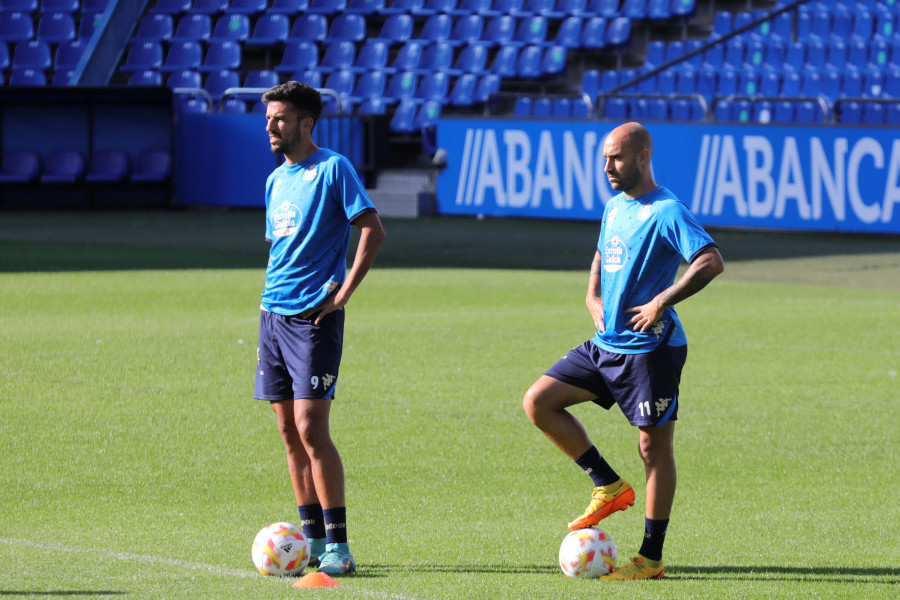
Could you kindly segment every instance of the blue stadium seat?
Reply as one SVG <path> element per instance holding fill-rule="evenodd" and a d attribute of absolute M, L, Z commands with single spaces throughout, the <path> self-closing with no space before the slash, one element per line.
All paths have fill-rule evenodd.
<path fill-rule="evenodd" d="M 343 97 L 350 96 L 354 88 L 356 77 L 352 72 L 345 70 L 336 70 L 327 75 L 325 80 L 324 87 L 335 91 L 339 96 Z"/>
<path fill-rule="evenodd" d="M 600 71 L 596 69 L 585 69 L 582 73 L 580 88 L 581 93 L 585 94 L 591 99 L 596 98 L 600 90 Z"/>
<path fill-rule="evenodd" d="M 39 178 L 41 170 L 41 163 L 39 154 L 35 150 L 27 149 L 14 149 L 4 152 L 2 162 L 0 166 L 0 182 L 5 183 L 27 183 L 36 181 Z"/>
<path fill-rule="evenodd" d="M 135 71 L 129 76 L 128 83 L 129 86 L 148 86 L 157 87 L 162 86 L 163 82 L 162 74 L 157 70 L 141 70 L 139 71 Z"/>
<path fill-rule="evenodd" d="M 795 97 L 800 96 L 801 82 L 801 75 L 795 71 L 785 71 L 781 76 L 781 95 L 788 97 Z"/>
<path fill-rule="evenodd" d="M 500 47 L 505 45 L 510 42 L 515 34 L 516 23 L 514 18 L 507 15 L 501 15 L 490 18 L 481 36 L 481 42 L 491 47 Z"/>
<path fill-rule="evenodd" d="M 221 108 L 223 112 L 234 114 L 243 114 L 248 112 L 247 102 L 242 99 L 230 96 L 227 98 L 223 98 L 221 102 Z"/>
<path fill-rule="evenodd" d="M 276 72 L 282 73 L 302 71 L 315 68 L 318 64 L 318 48 L 315 43 L 308 41 L 293 41 L 288 43 L 285 47 L 281 62 L 275 68 Z"/>
<path fill-rule="evenodd" d="M 269 14 L 282 14 L 291 17 L 304 13 L 308 7 L 309 0 L 272 0 L 266 11 Z"/>
<path fill-rule="evenodd" d="M 792 42 L 787 45 L 785 51 L 785 59 L 784 68 L 787 70 L 802 70 L 806 63 L 806 45 L 802 42 Z"/>
<path fill-rule="evenodd" d="M 856 69 L 848 69 L 842 74 L 841 85 L 841 97 L 845 97 L 858 98 L 862 96 L 862 75 Z"/>
<path fill-rule="evenodd" d="M 0 14 L 0 42 L 4 42 L 12 44 L 34 39 L 34 28 L 32 18 L 30 14 L 15 12 L 4 12 Z"/>
<path fill-rule="evenodd" d="M 607 46 L 614 47 L 621 47 L 626 45 L 630 42 L 631 34 L 631 20 L 626 17 L 617 17 L 610 21 L 605 34 L 604 38 Z"/>
<path fill-rule="evenodd" d="M 420 73 L 425 73 L 441 71 L 451 68 L 454 57 L 453 46 L 447 42 L 437 42 L 427 46 L 424 51 L 419 65 L 414 70 Z"/>
<path fill-rule="evenodd" d="M 522 9 L 525 0 L 492 0 L 490 8 L 482 13 L 486 16 L 492 17 L 511 14 Z"/>
<path fill-rule="evenodd" d="M 501 83 L 501 77 L 493 73 L 489 73 L 480 77 L 476 83 L 475 92 L 473 96 L 473 104 L 484 104 L 488 102 L 492 94 L 499 92 Z"/>
<path fill-rule="evenodd" d="M 513 115 L 519 117 L 530 117 L 533 113 L 533 108 L 534 100 L 529 96 L 517 96 L 515 99 L 513 109 Z"/>
<path fill-rule="evenodd" d="M 148 14 L 140 19 L 137 30 L 133 37 L 133 41 L 152 41 L 167 42 L 172 37 L 174 29 L 172 17 L 166 14 Z"/>
<path fill-rule="evenodd" d="M 14 12 L 27 13 L 31 14 L 36 12 L 39 8 L 39 4 L 38 0 L 3 0 L 0 4 L 0 12 Z"/>
<path fill-rule="evenodd" d="M 382 25 L 379 35 L 375 39 L 383 41 L 392 46 L 399 45 L 403 43 L 412 37 L 414 21 L 409 14 L 393 14 L 386 17 Z"/>
<path fill-rule="evenodd" d="M 877 98 L 881 97 L 883 93 L 885 81 L 885 76 L 883 71 L 879 70 L 868 70 L 863 73 L 863 81 L 862 92 L 864 97 Z"/>
<path fill-rule="evenodd" d="M 115 148 L 96 150 L 91 157 L 85 178 L 88 182 L 116 183 L 121 182 L 127 179 L 130 173 L 130 166 L 127 154 L 124 150 Z"/>
<path fill-rule="evenodd" d="M 542 50 L 540 65 L 541 76 L 555 76 L 562 75 L 565 71 L 567 66 L 568 50 L 563 46 L 548 46 Z"/>
<path fill-rule="evenodd" d="M 840 72 L 833 70 L 829 70 L 822 73 L 822 79 L 820 95 L 825 97 L 831 104 L 840 97 L 841 89 L 841 76 Z"/>
<path fill-rule="evenodd" d="M 583 98 L 574 98 L 572 101 L 572 118 L 586 118 L 590 116 L 591 111 L 587 101 Z"/>
<path fill-rule="evenodd" d="M 671 18 L 670 4 L 670 0 L 648 0 L 646 7 L 646 17 L 652 20 L 667 20 Z"/>
<path fill-rule="evenodd" d="M 584 22 L 581 17 L 571 16 L 563 19 L 560 23 L 556 33 L 549 42 L 552 45 L 563 46 L 569 49 L 575 49 L 580 48 L 582 37 L 582 31 Z"/>
<path fill-rule="evenodd" d="M 67 13 L 49 13 L 42 16 L 39 21 L 36 33 L 36 39 L 52 44 L 58 44 L 62 42 L 76 39 L 76 30 L 75 21 L 72 15 Z"/>
<path fill-rule="evenodd" d="M 306 11 L 310 14 L 322 14 L 330 17 L 344 12 L 347 5 L 347 0 L 310 0 Z"/>
<path fill-rule="evenodd" d="M 481 16 L 473 14 L 456 18 L 448 40 L 454 47 L 463 46 L 479 41 L 484 29 L 484 23 Z"/>
<path fill-rule="evenodd" d="M 504 46 L 498 50 L 494 57 L 488 70 L 492 73 L 501 77 L 515 77 L 517 73 L 518 48 L 511 46 Z"/>
<path fill-rule="evenodd" d="M 518 55 L 516 63 L 516 77 L 523 79 L 533 79 L 542 76 L 540 64 L 542 53 L 540 46 L 529 45 L 521 49 Z"/>
<path fill-rule="evenodd" d="M 166 150 L 146 149 L 139 153 L 135 162 L 134 169 L 131 175 L 131 180 L 139 182 L 160 182 L 167 181 L 171 175 L 171 155 Z"/>
<path fill-rule="evenodd" d="M 849 102 L 841 102 L 838 106 L 839 123 L 852 124 L 858 124 L 862 122 L 862 108 L 860 103 L 851 101 Z"/>
<path fill-rule="evenodd" d="M 256 17 L 266 11 L 268 2 L 267 0 L 230 0 L 230 1 L 225 11 L 226 14 L 231 14 L 235 13 L 240 14 L 244 14 L 252 17 Z"/>
<path fill-rule="evenodd" d="M 478 79 L 476 75 L 472 73 L 462 73 L 455 81 L 448 97 L 448 105 L 455 107 L 466 107 L 471 106 L 474 102 L 474 95 L 476 86 Z"/>
<path fill-rule="evenodd" d="M 421 61 L 426 46 L 425 42 L 418 40 L 410 40 L 400 47 L 391 64 L 387 69 L 389 73 L 395 73 L 405 71 L 411 71 L 417 68 Z"/>
<path fill-rule="evenodd" d="M 590 15 L 597 15 L 605 17 L 613 17 L 619 15 L 619 0 L 588 0 L 585 12 Z"/>
<path fill-rule="evenodd" d="M 102 14 L 106 9 L 112 0 L 82 0 L 81 10 L 82 16 L 97 14 Z"/>
<path fill-rule="evenodd" d="M 23 41 L 16 44 L 13 54 L 12 67 L 15 70 L 33 70 L 45 72 L 51 69 L 52 65 L 52 59 L 50 47 L 46 42 L 35 40 Z"/>
<path fill-rule="evenodd" d="M 733 29 L 733 16 L 731 12 L 725 11 L 717 11 L 713 19 L 713 30 L 709 38 L 720 38 L 730 33 Z"/>
<path fill-rule="evenodd" d="M 211 72 L 206 76 L 203 88 L 215 101 L 219 100 L 227 89 L 240 87 L 240 77 L 237 71 L 225 69 Z"/>
<path fill-rule="evenodd" d="M 41 13 L 56 13 L 58 12 L 72 14 L 76 13 L 81 10 L 81 4 L 80 0 L 41 0 L 40 5 L 40 9 Z"/>
<path fill-rule="evenodd" d="M 685 95 L 691 95 L 697 92 L 697 70 L 682 70 L 677 72 L 675 92 L 678 94 Z"/>
<path fill-rule="evenodd" d="M 648 16 L 647 9 L 648 0 L 623 0 L 620 13 L 630 20 L 633 19 L 642 19 Z"/>
<path fill-rule="evenodd" d="M 887 72 L 884 87 L 885 96 L 896 99 L 900 98 L 900 68 L 892 68 Z"/>
<path fill-rule="evenodd" d="M 545 97 L 536 97 L 533 101 L 532 112 L 532 116 L 545 118 L 551 116 L 552 108 L 552 103 L 550 99 Z"/>
<path fill-rule="evenodd" d="M 402 99 L 399 103 L 394 112 L 389 125 L 390 130 L 395 133 L 408 134 L 415 132 L 414 122 L 419 103 L 408 99 Z"/>
<path fill-rule="evenodd" d="M 55 54 L 54 69 L 58 71 L 63 70 L 73 70 L 77 67 L 88 44 L 88 40 L 72 40 L 70 41 L 61 43 L 57 48 Z"/>
<path fill-rule="evenodd" d="M 628 117 L 628 105 L 624 99 L 617 97 L 607 98 L 604 108 L 604 115 L 606 118 L 617 119 L 624 119 Z"/>
<path fill-rule="evenodd" d="M 366 98 L 360 103 L 355 114 L 362 115 L 385 115 L 387 111 L 387 108 L 382 99 L 377 97 L 372 98 Z"/>
<path fill-rule="evenodd" d="M 244 87 L 255 88 L 270 88 L 280 84 L 280 78 L 278 73 L 272 70 L 255 70 L 247 73 L 244 79 Z"/>
<path fill-rule="evenodd" d="M 760 87 L 759 91 L 762 96 L 778 96 L 780 92 L 781 77 L 779 73 L 774 71 L 766 71 L 761 74 L 760 81 Z"/>
<path fill-rule="evenodd" d="M 791 123 L 795 121 L 795 110 L 794 103 L 789 101 L 778 101 L 774 105 L 772 121 L 778 123 Z"/>
<path fill-rule="evenodd" d="M 444 14 L 455 8 L 457 4 L 457 0 L 425 0 L 425 2 L 411 8 L 410 12 L 413 16 L 424 17 L 430 16 L 436 14 Z"/>
<path fill-rule="evenodd" d="M 716 121 L 727 122 L 732 120 L 732 102 L 724 99 L 720 99 L 713 105 L 713 116 Z"/>
<path fill-rule="evenodd" d="M 240 42 L 244 42 L 250 36 L 250 20 L 247 15 L 239 14 L 227 14 L 218 18 L 215 23 L 212 35 L 210 37 L 210 41 L 220 41 L 224 40 Z"/>
<path fill-rule="evenodd" d="M 351 14 L 359 14 L 367 17 L 378 14 L 385 7 L 385 0 L 349 0 L 345 12 Z"/>
<path fill-rule="evenodd" d="M 329 73 L 336 70 L 348 70 L 353 64 L 356 57 L 356 48 L 354 43 L 349 41 L 342 41 L 332 43 L 326 46 L 324 54 L 320 64 L 315 68 L 324 73 Z"/>
<path fill-rule="evenodd" d="M 390 15 L 405 14 L 411 16 L 413 10 L 421 8 L 424 4 L 425 0 L 392 0 L 383 8 L 379 12 L 384 15 Z"/>
<path fill-rule="evenodd" d="M 449 38 L 452 27 L 452 19 L 449 15 L 443 14 L 435 14 L 428 17 L 425 21 L 418 39 L 424 40 L 430 42 L 444 41 Z"/>
<path fill-rule="evenodd" d="M 869 48 L 869 55 L 868 64 L 875 69 L 882 69 L 886 68 L 890 61 L 889 53 L 890 47 L 884 39 L 876 39 L 869 40 L 868 46 Z"/>
<path fill-rule="evenodd" d="M 900 124 L 900 104 L 892 103 L 893 104 L 888 104 L 885 116 L 885 123 L 891 125 L 896 125 Z"/>
<path fill-rule="evenodd" d="M 676 93 L 677 77 L 677 72 L 671 69 L 658 73 L 656 80 L 656 92 L 667 95 Z"/>
<path fill-rule="evenodd" d="M 79 181 L 84 177 L 85 161 L 83 156 L 79 151 L 71 149 L 62 149 L 51 152 L 47 159 L 44 172 L 40 179 L 44 183 L 71 183 Z"/>
<path fill-rule="evenodd" d="M 293 22 L 288 41 L 293 40 L 306 40 L 320 42 L 327 36 L 328 28 L 328 23 L 325 15 L 315 14 L 301 14 Z"/>
<path fill-rule="evenodd" d="M 554 9 L 555 0 L 523 0 L 522 6 L 518 9 L 512 10 L 509 14 L 517 18 L 536 16 L 545 16 Z"/>
<path fill-rule="evenodd" d="M 189 14 L 181 17 L 176 25 L 175 30 L 170 40 L 173 43 L 177 41 L 199 41 L 204 42 L 208 41 L 212 33 L 212 22 L 209 15 L 201 14 Z"/>
<path fill-rule="evenodd" d="M 228 5 L 228 0 L 194 0 L 188 10 L 188 14 L 206 14 L 215 17 L 223 15 Z"/>
<path fill-rule="evenodd" d="M 272 13 L 268 13 L 259 17 L 254 25 L 252 33 L 245 43 L 248 46 L 276 46 L 283 43 L 288 37 L 290 29 L 290 22 L 288 17 L 284 14 Z"/>
<path fill-rule="evenodd" d="M 172 72 L 186 70 L 194 70 L 199 68 L 203 60 L 203 47 L 200 42 L 196 41 L 174 42 L 168 49 L 164 63 L 158 69 L 163 72 Z"/>
<path fill-rule="evenodd" d="M 721 96 L 728 96 L 738 94 L 738 82 L 737 71 L 733 70 L 725 70 L 720 72 L 717 80 L 716 95 Z"/>
<path fill-rule="evenodd" d="M 491 4 L 491 0 L 460 0 L 455 8 L 448 10 L 447 13 L 455 17 L 471 15 L 483 15 L 490 10 Z"/>
<path fill-rule="evenodd" d="M 47 82 L 46 74 L 42 71 L 30 69 L 13 69 L 9 77 L 8 85 L 13 86 L 33 86 L 35 87 L 46 86 Z"/>
<path fill-rule="evenodd" d="M 312 87 L 317 88 L 322 88 L 322 78 L 321 73 L 313 69 L 308 69 L 304 70 L 299 70 L 294 72 L 288 79 L 306 83 Z"/>
<path fill-rule="evenodd" d="M 546 40 L 548 25 L 547 19 L 541 16 L 537 15 L 523 18 L 519 21 L 516 27 L 516 31 L 512 41 L 510 43 L 520 46 L 533 45 L 540 45 Z"/>
<path fill-rule="evenodd" d="M 569 17 L 580 17 L 586 15 L 587 4 L 587 0 L 555 0 L 552 5 L 551 9 L 543 13 L 546 17 L 555 20 L 563 20 Z"/>
<path fill-rule="evenodd" d="M 324 42 L 328 43 L 338 41 L 362 42 L 366 36 L 366 20 L 362 15 L 356 14 L 341 14 L 334 17 Z"/>
<path fill-rule="evenodd" d="M 685 18 L 693 16 L 696 11 L 696 0 L 671 0 L 669 9 L 670 17 L 679 18 Z"/>
<path fill-rule="evenodd" d="M 178 71 L 171 72 L 166 79 L 166 87 L 170 89 L 180 88 L 193 89 L 202 88 L 202 75 L 196 70 L 187 69 Z"/>
<path fill-rule="evenodd" d="M 606 41 L 605 36 L 608 25 L 608 20 L 604 17 L 590 17 L 585 23 L 582 31 L 581 46 L 587 49 L 600 49 L 606 47 Z"/>
<path fill-rule="evenodd" d="M 237 70 L 241 68 L 242 60 L 242 51 L 239 43 L 231 40 L 225 40 L 221 41 L 211 41 L 208 47 L 202 63 L 199 67 L 199 71 L 207 73 L 224 70 Z"/>
<path fill-rule="evenodd" d="M 885 39 L 889 39 L 897 33 L 897 17 L 891 12 L 881 10 L 875 16 L 875 29 L 874 36 L 880 38 Z"/>
<path fill-rule="evenodd" d="M 552 100 L 551 105 L 550 116 L 557 118 L 568 118 L 572 116 L 572 102 L 570 98 L 563 97 L 565 98 L 556 98 Z"/>
<path fill-rule="evenodd" d="M 443 102 L 446 98 L 450 89 L 450 81 L 448 75 L 441 71 L 433 71 L 422 76 L 417 87 L 414 98 L 425 101 L 430 101 Z"/>
<path fill-rule="evenodd" d="M 149 8 L 148 12 L 151 14 L 166 14 L 175 17 L 183 15 L 189 10 L 192 5 L 192 0 L 156 0 L 153 6 Z"/>
<path fill-rule="evenodd" d="M 356 106 L 367 99 L 374 98 L 379 98 L 383 95 L 386 88 L 387 78 L 383 71 L 370 70 L 363 73 L 358 77 L 350 94 L 348 95 L 347 100 L 351 106 Z"/>
<path fill-rule="evenodd" d="M 866 124 L 884 124 L 885 120 L 885 112 L 884 105 L 880 103 L 865 103 L 862 108 L 862 122 Z"/>
<path fill-rule="evenodd" d="M 379 40 L 368 40 L 361 48 L 353 64 L 349 67 L 352 72 L 362 73 L 372 71 L 379 71 L 387 68 L 387 63 L 389 56 L 389 48 L 386 42 Z"/>
<path fill-rule="evenodd" d="M 818 96 L 821 92 L 822 86 L 822 77 L 818 72 L 812 71 L 807 71 L 802 75 L 801 92 L 801 96 L 812 97 Z"/>
<path fill-rule="evenodd" d="M 402 71 L 391 75 L 386 88 L 384 98 L 385 102 L 391 105 L 398 103 L 401 99 L 408 98 L 412 98 L 418 86 L 418 78 L 416 74 L 409 71 Z"/>
<path fill-rule="evenodd" d="M 696 93 L 697 93 L 704 97 L 708 104 L 710 103 L 716 92 L 716 85 L 717 75 L 716 71 L 702 70 L 697 71 Z"/>
<path fill-rule="evenodd" d="M 465 73 L 480 74 L 484 72 L 487 66 L 488 52 L 484 45 L 467 45 L 461 50 L 451 68 L 445 70 L 450 75 L 458 76 Z"/>
<path fill-rule="evenodd" d="M 795 120 L 800 123 L 814 123 L 823 121 L 823 116 L 817 104 L 810 101 L 804 101 L 796 103 L 795 110 Z"/>

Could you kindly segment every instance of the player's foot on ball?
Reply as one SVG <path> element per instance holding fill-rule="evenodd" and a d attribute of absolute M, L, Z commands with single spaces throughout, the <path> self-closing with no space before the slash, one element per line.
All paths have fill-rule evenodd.
<path fill-rule="evenodd" d="M 664 578 L 664 565 L 662 560 L 654 561 L 639 555 L 633 558 L 631 563 L 599 578 L 602 580 L 630 580 L 641 579 Z"/>
<path fill-rule="evenodd" d="M 592 500 L 585 512 L 578 518 L 568 524 L 568 528 L 573 531 L 596 525 L 602 520 L 614 512 L 626 509 L 634 504 L 635 494 L 631 485 L 621 478 L 616 483 L 594 488 L 592 495 Z"/>
<path fill-rule="evenodd" d="M 356 570 L 356 564 L 347 544 L 332 543 L 327 545 L 326 552 L 321 557 L 319 566 L 317 572 L 325 573 L 329 575 L 341 575 L 351 573 Z"/>
<path fill-rule="evenodd" d="M 307 566 L 309 568 L 317 568 L 321 563 L 321 559 L 326 551 L 326 545 L 325 538 L 310 538 L 310 559 Z"/>

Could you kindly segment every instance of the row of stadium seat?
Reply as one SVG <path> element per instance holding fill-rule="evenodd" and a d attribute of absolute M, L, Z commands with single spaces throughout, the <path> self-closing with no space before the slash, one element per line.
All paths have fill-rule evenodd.
<path fill-rule="evenodd" d="M 122 149 L 105 149 L 94 152 L 88 162 L 80 151 L 69 149 L 63 149 L 51 153 L 43 165 L 39 153 L 29 149 L 15 149 L 4 152 L 0 174 L 0 183 L 30 183 L 38 181 L 45 183 L 72 183 L 83 181 L 98 183 L 108 183 L 139 182 L 144 183 L 168 181 L 171 175 L 171 156 L 167 151 L 154 149 L 145 150 L 139 153 L 132 168 L 127 154 Z"/>

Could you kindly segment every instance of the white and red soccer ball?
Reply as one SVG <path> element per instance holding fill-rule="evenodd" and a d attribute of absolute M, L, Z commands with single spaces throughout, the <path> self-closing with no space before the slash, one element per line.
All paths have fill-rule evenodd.
<path fill-rule="evenodd" d="M 559 549 L 559 565 L 564 574 L 571 578 L 597 578 L 612 572 L 615 568 L 617 557 L 616 545 L 604 531 L 594 527 L 590 527 L 570 532 L 564 539 Z"/>
<path fill-rule="evenodd" d="M 310 546 L 309 541 L 300 529 L 295 525 L 284 522 L 279 522 L 268 525 L 259 531 L 253 542 L 251 552 L 253 562 L 258 571 L 263 575 L 276 576 L 298 576 L 308 564 L 310 557 Z"/>

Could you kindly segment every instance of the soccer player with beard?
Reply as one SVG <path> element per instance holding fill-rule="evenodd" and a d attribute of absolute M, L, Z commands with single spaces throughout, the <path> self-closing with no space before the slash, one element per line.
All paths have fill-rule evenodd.
<path fill-rule="evenodd" d="M 271 403 L 286 451 L 288 469 L 304 532 L 311 541 L 312 565 L 330 575 L 350 573 L 357 568 L 347 541 L 344 469 L 341 458 L 330 436 L 329 416 L 336 389 L 343 342 L 344 308 L 372 265 L 386 235 L 372 203 L 350 162 L 344 156 L 315 145 L 312 134 L 323 108 L 320 93 L 308 85 L 290 80 L 263 93 L 271 152 L 283 154 L 286 161 L 269 176 L 266 185 L 266 238 L 271 244 L 265 285 L 262 297 L 254 397 Z M 360 237 L 349 272 L 346 261 L 352 224 L 360 229 Z"/>
<path fill-rule="evenodd" d="M 644 463 L 646 480 L 646 507 L 644 539 L 637 558 L 601 579 L 636 579 L 664 577 L 662 551 L 676 486 L 676 474 L 673 441 L 678 409 L 680 375 L 687 356 L 687 338 L 673 306 L 698 292 L 724 270 L 724 262 L 713 240 L 672 192 L 656 184 L 651 171 L 652 140 L 648 131 L 639 123 L 628 123 L 613 130 L 604 141 L 605 172 L 612 188 L 620 192 L 605 207 L 597 249 L 590 272 L 586 303 L 597 330 L 593 338 L 570 351 L 533 384 L 524 396 L 523 406 L 531 421 L 564 453 L 588 474 L 594 486 L 591 502 L 583 514 L 567 525 L 573 530 L 594 526 L 612 513 L 632 506 L 636 497 L 632 486 L 617 474 L 593 444 L 581 423 L 566 409 L 583 402 L 593 402 L 608 410 L 616 403 L 639 434 L 639 454 Z M 682 259 L 690 264 L 677 282 L 674 280 Z"/>

